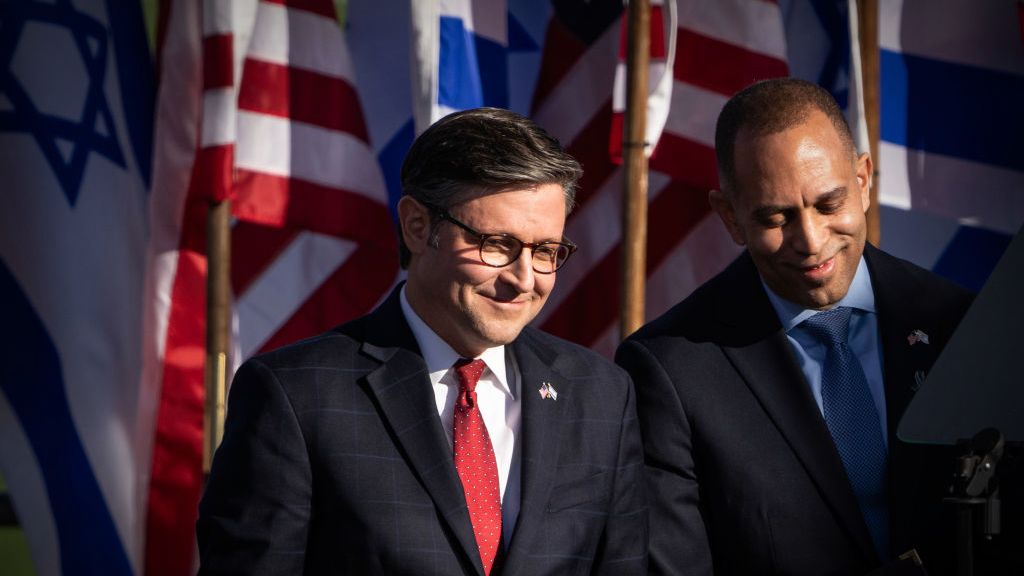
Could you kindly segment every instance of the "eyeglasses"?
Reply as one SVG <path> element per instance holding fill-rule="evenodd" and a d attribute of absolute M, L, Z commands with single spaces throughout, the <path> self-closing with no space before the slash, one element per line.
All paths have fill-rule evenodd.
<path fill-rule="evenodd" d="M 577 246 L 570 241 L 558 242 L 550 241 L 535 243 L 525 242 L 508 234 L 490 234 L 482 233 L 455 218 L 446 210 L 428 203 L 420 202 L 425 206 L 436 213 L 440 219 L 445 220 L 457 226 L 478 239 L 480 260 L 486 265 L 498 268 L 506 266 L 516 261 L 520 256 L 524 247 L 530 248 L 532 255 L 532 267 L 535 272 L 541 274 L 551 274 L 561 268 L 572 254 L 577 250 Z"/>

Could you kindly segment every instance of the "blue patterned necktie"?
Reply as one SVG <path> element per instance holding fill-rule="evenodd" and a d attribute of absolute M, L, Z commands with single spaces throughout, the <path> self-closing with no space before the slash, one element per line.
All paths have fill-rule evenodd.
<path fill-rule="evenodd" d="M 887 476 L 887 452 L 882 435 L 880 418 L 870 393 L 866 377 L 859 360 L 848 345 L 847 338 L 852 308 L 837 307 L 829 311 L 818 313 L 801 323 L 807 331 L 827 346 L 827 354 L 822 368 L 821 387 L 823 414 L 880 557 L 884 560 L 888 557 L 889 528 L 886 492 Z"/>

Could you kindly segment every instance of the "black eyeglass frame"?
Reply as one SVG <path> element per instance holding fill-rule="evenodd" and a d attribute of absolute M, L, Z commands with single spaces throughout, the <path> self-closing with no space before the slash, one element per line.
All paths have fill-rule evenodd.
<path fill-rule="evenodd" d="M 538 242 L 534 243 L 524 241 L 510 234 L 504 233 L 483 233 L 475 229 L 455 218 L 445 209 L 427 202 L 417 200 L 424 206 L 435 213 L 441 220 L 450 222 L 478 239 L 478 257 L 483 264 L 496 268 L 502 268 L 515 262 L 521 257 L 524 246 L 531 249 L 531 262 L 534 272 L 541 274 L 551 274 L 561 269 L 578 248 L 576 244 L 567 239 L 561 242 L 551 241 Z M 518 252 L 504 264 L 494 264 L 485 260 L 484 251 L 485 242 L 490 238 L 501 238 L 515 241 L 518 245 Z M 559 264 L 556 251 L 556 256 L 552 262 L 553 269 L 548 270 L 541 270 L 537 268 L 537 261 L 532 258 L 536 249 L 545 246 L 554 246 L 568 250 Z"/>

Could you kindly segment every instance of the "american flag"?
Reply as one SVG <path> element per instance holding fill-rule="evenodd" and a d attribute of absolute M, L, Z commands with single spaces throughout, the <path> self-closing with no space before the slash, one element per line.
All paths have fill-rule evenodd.
<path fill-rule="evenodd" d="M 186 574 L 192 570 L 196 508 L 202 485 L 203 368 L 205 335 L 206 220 L 210 199 L 232 199 L 231 284 L 234 301 L 234 366 L 254 354 L 322 331 L 368 311 L 386 294 L 398 275 L 396 243 L 382 176 L 369 142 L 344 38 L 331 0 L 241 1 L 207 0 L 200 6 L 193 2 L 168 2 L 161 11 L 160 80 L 153 215 L 154 237 L 150 271 L 151 293 L 146 332 L 153 338 L 145 362 L 146 401 L 155 403 L 156 416 L 147 507 L 145 569 L 147 574 Z"/>
<path fill-rule="evenodd" d="M 649 157 L 663 130 L 670 110 L 671 96 L 674 80 L 671 66 L 674 59 L 674 49 L 677 29 L 676 6 L 672 1 L 666 5 L 663 0 L 650 0 L 648 92 L 646 107 L 645 154 Z M 629 35 L 629 19 L 627 13 L 620 21 L 620 46 L 613 90 L 613 114 L 609 148 L 613 161 L 621 164 L 627 99 L 627 58 Z M 666 8 L 669 18 L 666 30 Z"/>
<path fill-rule="evenodd" d="M 538 391 L 542 399 L 550 399 L 554 401 L 557 401 L 558 394 L 556 389 L 548 382 L 544 382 L 541 387 Z"/>
<path fill-rule="evenodd" d="M 149 65 L 137 3 L 63 2 L 0 2 L 0 170 L 11 193 L 0 218 L 0 287 L 10 322 L 5 379 L 0 377 L 0 465 L 38 574 L 69 572 L 192 574 L 195 508 L 201 490 L 206 212 L 210 198 L 230 197 L 235 205 L 233 277 L 236 316 L 234 365 L 253 353 L 333 325 L 369 309 L 393 282 L 396 272 L 383 186 L 393 202 L 400 192 L 397 169 L 415 133 L 409 77 L 431 69 L 410 70 L 412 7 L 445 6 L 464 32 L 481 70 L 473 104 L 499 105 L 532 115 L 582 159 L 587 175 L 567 233 L 583 247 L 565 269 L 538 325 L 609 354 L 617 342 L 619 209 L 622 174 L 609 157 L 616 72 L 622 52 L 622 1 L 452 0 L 347 0 L 347 42 L 359 82 L 355 83 L 330 0 L 160 0 L 158 30 L 159 105 L 153 139 Z M 981 3 L 967 20 L 957 0 L 890 1 L 880 7 L 882 90 L 883 239 L 887 248 L 939 272 L 989 261 L 978 256 L 987 245 L 992 264 L 1022 220 L 1020 156 L 1013 155 L 1024 69 L 1024 10 L 1020 1 Z M 654 317 L 717 271 L 738 252 L 707 207 L 705 191 L 716 183 L 711 144 L 714 120 L 726 97 L 751 81 L 786 72 L 779 5 L 767 0 L 676 0 L 676 42 L 665 29 L 665 63 L 673 77 L 663 136 L 652 160 L 647 317 Z M 845 3 L 784 2 L 793 73 L 842 90 L 847 21 L 832 14 Z M 824 24 L 827 49 L 803 32 Z M 939 129 L 953 117 L 959 130 Z M 991 229 L 1006 237 L 991 243 Z M 148 304 L 143 323 L 136 309 Z"/>
<path fill-rule="evenodd" d="M 160 84 L 155 175 L 149 312 L 145 331 L 154 337 L 145 360 L 144 397 L 156 413 L 147 508 L 145 564 L 147 574 L 185 574 L 192 569 L 195 510 L 201 488 L 206 239 L 206 212 L 210 198 L 233 200 L 232 268 L 235 320 L 234 367 L 250 355 L 321 331 L 370 310 L 392 286 L 397 274 L 393 228 L 387 211 L 386 178 L 395 197 L 395 147 L 387 144 L 376 154 L 369 144 L 376 127 L 364 121 L 355 74 L 331 1 L 251 2 L 207 0 L 200 11 L 194 3 L 169 2 L 161 12 Z M 712 144 L 714 118 L 727 97 L 752 80 L 785 74 L 785 47 L 777 5 L 763 1 L 695 2 L 679 1 L 671 97 L 663 134 L 651 162 L 648 315 L 659 313 L 720 269 L 738 251 L 707 209 L 706 192 L 716 184 Z M 617 341 L 619 242 L 622 173 L 609 151 L 613 130 L 613 89 L 624 38 L 620 0 L 555 2 L 543 39 L 529 113 L 585 165 L 585 173 L 566 234 L 584 248 L 559 275 L 557 290 L 535 324 L 548 331 L 611 354 Z M 477 62 L 497 62 L 519 71 L 504 51 L 514 39 L 495 31 L 495 19 L 471 21 L 494 7 L 494 3 L 445 1 L 441 6 L 447 26 L 467 35 L 461 49 L 478 49 Z M 480 71 L 475 90 L 457 94 L 435 85 L 430 110 L 449 101 L 493 104 L 496 97 L 514 106 L 516 98 L 493 91 L 493 67 Z M 409 85 L 408 77 L 372 56 L 361 78 L 379 84 L 384 70 L 396 85 Z M 386 25 L 400 28 L 399 15 L 351 3 L 349 29 L 358 33 L 365 10 L 375 10 Z M 412 97 L 406 110 L 385 111 L 410 121 L 393 121 L 400 139 L 411 140 Z M 656 57 L 667 53 L 665 44 L 655 44 Z M 372 97 L 362 101 L 371 108 L 381 103 Z"/>
<path fill-rule="evenodd" d="M 728 97 L 753 81 L 787 74 L 785 37 L 778 5 L 772 2 L 735 0 L 729 1 L 679 0 L 670 107 L 665 125 L 650 162 L 649 193 L 647 318 L 658 315 L 724 267 L 738 251 L 708 207 L 707 192 L 718 185 L 713 148 L 714 122 Z M 608 142 L 613 116 L 613 87 L 621 41 L 621 2 L 613 1 L 584 3 L 557 2 L 545 38 L 543 61 L 533 103 L 533 117 L 563 143 L 582 163 L 585 171 L 577 198 L 578 207 L 568 221 L 566 234 L 582 247 L 569 266 L 560 270 L 556 290 L 536 321 L 543 329 L 611 355 L 618 341 L 620 208 L 623 183 L 622 171 L 609 157 Z M 658 44 L 652 42 L 653 55 L 660 56 Z M 652 24 L 662 22 L 655 11 Z"/>

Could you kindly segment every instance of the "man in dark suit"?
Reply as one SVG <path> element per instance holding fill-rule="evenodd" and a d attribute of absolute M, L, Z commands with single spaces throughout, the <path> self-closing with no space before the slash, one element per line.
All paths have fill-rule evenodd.
<path fill-rule="evenodd" d="M 868 154 L 858 155 L 843 115 L 828 93 L 811 83 L 779 78 L 752 85 L 733 97 L 722 110 L 715 133 L 721 190 L 711 192 L 708 198 L 734 240 L 747 249 L 736 261 L 678 305 L 631 336 L 618 350 L 617 361 L 629 371 L 636 386 L 651 506 L 651 572 L 670 574 L 863 574 L 915 547 L 933 574 L 948 570 L 941 534 L 946 527 L 940 501 L 952 463 L 926 447 L 903 444 L 894 433 L 901 415 L 970 303 L 968 293 L 918 267 L 866 244 L 866 219 L 873 166 Z"/>
<path fill-rule="evenodd" d="M 321 574 L 450 575 L 637 574 L 646 568 L 647 524 L 640 441 L 632 387 L 624 371 L 590 351 L 525 326 L 538 314 L 555 283 L 555 273 L 576 249 L 562 234 L 581 167 L 553 139 L 526 118 L 504 110 L 480 109 L 449 115 L 424 132 L 411 147 L 402 170 L 403 196 L 398 207 L 403 266 L 408 280 L 372 313 L 317 337 L 250 359 L 239 369 L 231 388 L 224 440 L 216 454 L 197 525 L 202 574 Z"/>

